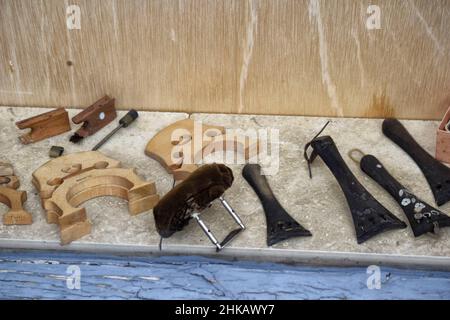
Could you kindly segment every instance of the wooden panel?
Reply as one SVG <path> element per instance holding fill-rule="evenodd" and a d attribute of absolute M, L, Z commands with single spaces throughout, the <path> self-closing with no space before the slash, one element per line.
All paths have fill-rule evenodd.
<path fill-rule="evenodd" d="M 86 107 L 105 94 L 116 97 L 119 108 L 134 107 L 147 110 L 175 111 L 375 117 L 394 116 L 402 118 L 439 119 L 450 104 L 450 1 L 444 0 L 326 0 L 247 0 L 218 1 L 214 0 L 135 0 L 131 1 L 119 0 L 0 0 L 0 105 L 60 106 Z M 66 6 L 77 3 L 81 10 L 81 30 L 68 30 L 66 26 Z M 371 3 L 381 8 L 381 30 L 366 29 L 367 9 Z"/>
<path fill-rule="evenodd" d="M 46 251 L 16 251 L 10 252 L 0 251 L 0 299 L 62 299 L 66 300 L 89 299 L 105 300 L 110 299 L 165 299 L 170 300 L 186 299 L 199 300 L 208 299 L 289 300 L 307 299 L 344 300 L 350 299 L 365 300 L 429 299 L 446 300 L 450 299 L 450 273 L 425 270 L 411 270 L 380 266 L 381 289 L 368 288 L 368 283 L 374 285 L 376 280 L 375 274 L 365 267 L 343 268 L 303 266 L 292 266 L 270 263 L 259 263 L 244 261 L 229 261 L 209 258 L 181 256 L 144 257 L 128 256 L 124 257 L 107 255 L 99 253 L 93 254 Z M 218 307 L 215 313 L 210 307 L 207 319 L 221 311 Z M 172 313 L 176 311 L 175 305 L 167 314 L 168 318 L 175 318 Z M 281 305 L 274 308 L 274 313 L 281 309 Z"/>

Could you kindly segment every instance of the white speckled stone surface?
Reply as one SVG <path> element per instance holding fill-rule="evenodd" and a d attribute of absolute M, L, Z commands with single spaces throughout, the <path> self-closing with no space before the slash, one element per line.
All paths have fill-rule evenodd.
<path fill-rule="evenodd" d="M 266 230 L 264 214 L 256 195 L 241 176 L 242 165 L 230 165 L 235 174 L 235 183 L 226 193 L 227 200 L 240 215 L 248 229 L 232 242 L 230 246 L 217 255 L 234 258 L 344 265 L 382 263 L 446 268 L 450 268 L 450 228 L 445 228 L 438 239 L 426 236 L 415 239 L 409 228 L 384 233 L 360 245 L 356 243 L 352 221 L 344 196 L 332 174 L 319 158 L 312 164 L 313 180 L 309 179 L 306 163 L 303 159 L 303 147 L 326 122 L 326 118 L 301 117 L 201 114 L 194 114 L 190 117 L 208 124 L 224 125 L 229 128 L 276 128 L 280 130 L 280 169 L 278 174 L 267 178 L 280 202 L 291 215 L 313 233 L 312 237 L 291 239 L 270 248 L 266 248 Z M 41 109 L 0 107 L 0 161 L 13 161 L 16 172 L 29 196 L 26 207 L 33 215 L 35 222 L 30 226 L 0 226 L 0 246 L 12 248 L 41 248 L 116 252 L 157 253 L 159 238 L 156 232 L 151 211 L 134 217 L 128 216 L 125 201 L 109 197 L 91 200 L 85 204 L 94 229 L 91 234 L 65 247 L 59 246 L 58 227 L 46 223 L 35 191 L 31 184 L 31 173 L 48 159 L 48 151 L 51 145 L 60 145 L 66 147 L 66 152 L 89 150 L 113 125 L 76 146 L 68 142 L 69 133 L 27 146 L 20 145 L 17 137 L 21 132 L 14 126 L 14 122 L 45 111 Z M 348 158 L 347 153 L 351 148 L 358 148 L 379 158 L 391 174 L 413 192 L 427 202 L 434 205 L 434 199 L 425 179 L 417 166 L 401 149 L 381 134 L 381 120 L 353 119 L 334 119 L 324 133 L 332 136 L 346 162 L 363 185 L 390 211 L 406 222 L 406 218 L 400 208 L 389 195 L 361 171 L 357 165 Z M 156 131 L 188 115 L 180 113 L 163 113 L 141 112 L 139 120 L 131 127 L 118 134 L 100 150 L 109 156 L 123 162 L 124 166 L 136 167 L 139 175 L 146 179 L 155 181 L 161 196 L 171 188 L 172 179 L 157 162 L 145 156 L 143 148 Z M 163 242 L 163 253 L 178 254 L 207 254 L 215 255 L 213 247 L 196 224 L 192 221 L 186 228 Z M 434 155 L 436 121 L 401 121 L 427 151 Z M 217 202 L 203 214 L 203 218 L 220 240 L 231 229 L 235 227 L 234 223 Z M 445 212 L 450 212 L 450 203 L 439 208 Z M 1 213 L 6 212 L 6 206 L 0 205 Z M 78 111 L 70 109 L 70 114 L 74 115 Z"/>

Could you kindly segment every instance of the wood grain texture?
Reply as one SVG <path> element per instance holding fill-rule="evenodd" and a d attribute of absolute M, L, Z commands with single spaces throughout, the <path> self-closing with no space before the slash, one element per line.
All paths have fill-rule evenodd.
<path fill-rule="evenodd" d="M 131 1 L 117 0 L 0 0 L 0 105 L 87 107 L 106 93 L 116 98 L 118 107 L 168 111 L 375 117 L 394 116 L 402 118 L 440 119 L 450 104 L 450 2 L 445 0 L 357 0 L 351 1 L 329 0 L 247 0 L 214 1 L 210 0 L 135 0 Z M 68 30 L 66 26 L 66 8 L 71 3 L 81 7 L 81 30 Z M 381 8 L 381 30 L 366 29 L 367 9 L 373 3 Z"/>
<path fill-rule="evenodd" d="M 268 300 L 303 299 L 438 299 L 446 300 L 450 298 L 450 278 L 447 272 L 409 270 L 380 266 L 381 289 L 367 289 L 368 274 L 366 268 L 330 268 L 280 265 L 282 264 L 227 261 L 193 256 L 165 257 L 122 257 L 97 254 L 63 253 L 45 251 L 27 252 L 4 252 L 0 253 L 0 299 L 170 299 L 204 299 L 217 300 L 264 299 Z M 74 266 L 80 267 L 80 289 L 69 289 L 67 283 L 74 283 Z"/>

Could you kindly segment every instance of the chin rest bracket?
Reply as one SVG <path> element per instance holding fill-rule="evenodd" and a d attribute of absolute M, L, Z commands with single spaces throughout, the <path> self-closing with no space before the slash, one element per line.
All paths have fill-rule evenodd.
<path fill-rule="evenodd" d="M 210 240 L 216 247 L 216 252 L 219 252 L 221 250 L 229 243 L 241 232 L 247 228 L 245 226 L 240 218 L 234 210 L 223 197 L 219 197 L 219 200 L 223 206 L 233 219 L 239 226 L 239 228 L 232 230 L 220 243 L 211 231 L 206 225 L 203 220 L 200 219 L 200 213 L 196 212 L 192 213 L 191 217 L 195 219 L 198 224 L 203 231 Z"/>

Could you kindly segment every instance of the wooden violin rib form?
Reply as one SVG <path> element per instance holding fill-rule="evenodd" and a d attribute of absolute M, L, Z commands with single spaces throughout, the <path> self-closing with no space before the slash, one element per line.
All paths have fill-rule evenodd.
<path fill-rule="evenodd" d="M 350 170 L 342 158 L 334 142 L 330 136 L 322 136 L 314 139 L 306 146 L 311 145 L 313 149 L 313 153 L 308 161 L 311 163 L 318 154 L 336 178 L 345 196 L 351 212 L 357 238 L 358 245 L 373 237 L 383 232 L 394 229 L 401 229 L 406 228 L 406 224 L 391 213 L 376 200 L 359 182 Z"/>
<path fill-rule="evenodd" d="M 263 207 L 265 213 L 267 226 L 267 245 L 271 246 L 279 242 L 293 237 L 312 236 L 311 232 L 303 227 L 289 215 L 277 200 L 268 183 L 265 176 L 261 175 L 261 167 L 257 164 L 246 164 L 243 169 L 242 174 L 245 179 L 253 189 L 259 198 Z"/>
<path fill-rule="evenodd" d="M 450 200 L 450 168 L 438 161 L 425 151 L 414 139 L 400 122 L 395 119 L 384 119 L 382 126 L 382 130 L 384 134 L 401 148 L 414 160 L 421 170 L 425 177 L 432 191 L 437 205 L 440 206 L 444 204 Z"/>
<path fill-rule="evenodd" d="M 360 166 L 363 171 L 381 186 L 398 202 L 405 214 L 409 222 L 414 235 L 416 237 L 428 232 L 433 233 L 437 233 L 440 228 L 450 226 L 450 217 L 435 208 L 434 208 L 411 193 L 390 174 L 380 162 L 377 158 L 372 155 L 366 155 L 361 158 Z"/>

